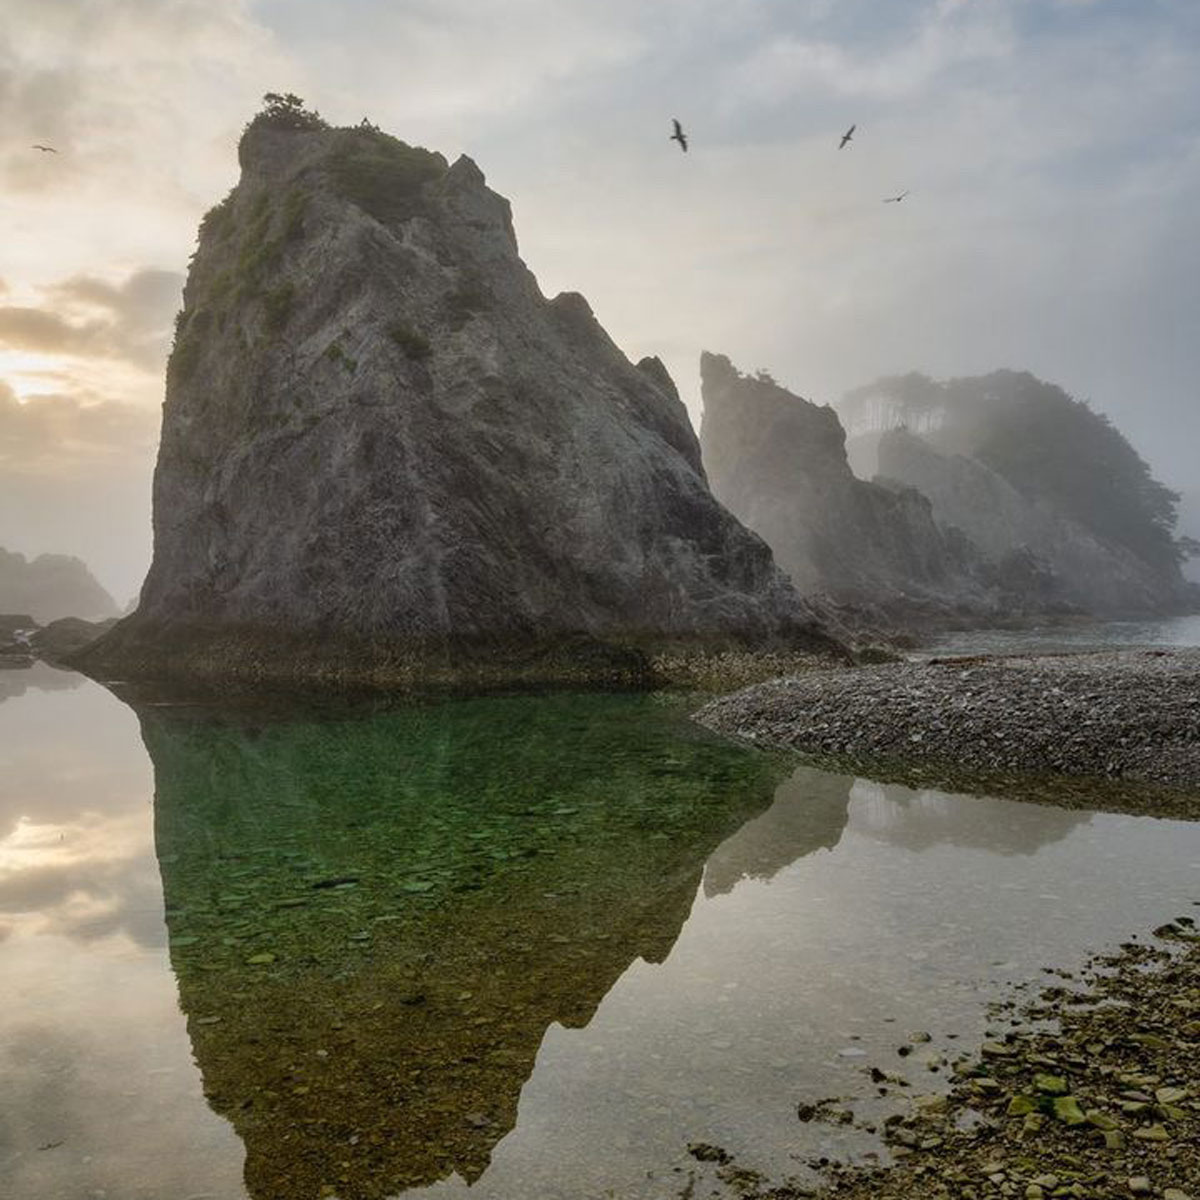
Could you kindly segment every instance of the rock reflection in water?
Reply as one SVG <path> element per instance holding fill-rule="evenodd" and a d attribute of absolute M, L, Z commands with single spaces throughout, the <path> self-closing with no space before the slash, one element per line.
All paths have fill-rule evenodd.
<path fill-rule="evenodd" d="M 940 844 L 979 849 L 1002 855 L 1030 855 L 1092 821 L 1092 812 L 1030 804 L 1006 806 L 1005 820 L 996 821 L 992 801 L 933 790 L 915 790 L 905 786 L 857 779 L 850 794 L 856 803 L 855 824 L 857 830 L 875 839 L 913 851 L 922 851 Z"/>
<path fill-rule="evenodd" d="M 704 870 L 704 894 L 709 897 L 728 894 L 744 877 L 768 881 L 781 870 L 802 857 L 821 849 L 832 850 L 838 843 L 848 823 L 852 778 L 801 766 L 777 787 L 772 805 L 767 811 L 749 821 L 721 845 L 708 861 Z"/>
<path fill-rule="evenodd" d="M 231 1121 L 246 1145 L 246 1184 L 252 1196 L 304 1200 L 330 1189 L 345 1200 L 386 1195 L 456 1173 L 469 1181 L 483 1173 L 495 1144 L 515 1123 L 518 1099 L 548 1025 L 582 1026 L 632 960 L 663 960 L 691 909 L 705 859 L 724 838 L 769 803 L 783 767 L 777 759 L 714 739 L 684 723 L 652 697 L 485 698 L 322 720 L 313 716 L 267 720 L 145 707 L 139 714 L 156 775 L 156 841 L 164 885 L 172 962 L 209 1103 Z"/>

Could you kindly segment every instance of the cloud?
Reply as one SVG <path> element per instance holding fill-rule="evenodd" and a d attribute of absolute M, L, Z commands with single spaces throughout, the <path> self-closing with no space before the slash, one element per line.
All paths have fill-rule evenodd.
<path fill-rule="evenodd" d="M 117 285 L 90 276 L 76 276 L 42 290 L 47 301 L 41 306 L 0 306 L 0 348 L 63 356 L 121 360 L 147 371 L 161 371 L 169 347 L 171 318 L 180 305 L 183 275 L 153 268 L 136 272 Z"/>
<path fill-rule="evenodd" d="M 90 402 L 73 395 L 50 395 L 19 402 L 9 386 L 0 381 L 0 546 L 30 555 L 51 551 L 81 557 L 122 605 L 140 584 L 149 560 L 150 537 L 149 498 L 160 413 L 147 407 L 104 400 Z"/>
<path fill-rule="evenodd" d="M 20 403 L 7 385 L 0 381 L 0 467 L 7 473 L 61 474 L 80 469 L 80 465 L 113 462 L 126 469 L 131 459 L 152 457 L 157 441 L 158 414 L 138 406 L 106 401 L 89 404 L 70 396 L 47 396 Z"/>

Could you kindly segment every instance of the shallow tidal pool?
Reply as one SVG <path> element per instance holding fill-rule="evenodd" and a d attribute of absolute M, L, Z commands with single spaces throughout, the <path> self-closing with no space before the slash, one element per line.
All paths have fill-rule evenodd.
<path fill-rule="evenodd" d="M 677 1197 L 724 1186 L 688 1146 L 705 1142 L 771 1179 L 807 1178 L 810 1158 L 879 1150 L 867 1132 L 797 1119 L 797 1106 L 833 1096 L 882 1117 L 896 1097 L 943 1089 L 947 1060 L 997 1026 L 988 1006 L 1077 969 L 1088 956 L 1187 911 L 1200 897 L 1200 826 L 913 790 L 834 775 L 718 739 L 687 722 L 687 700 L 627 695 L 512 696 L 355 707 L 128 705 L 82 677 L 40 666 L 0 674 L 0 1192 L 12 1200 L 203 1200 L 393 1197 Z M 873 1065 L 910 1083 L 881 1099 L 867 1073 Z"/>

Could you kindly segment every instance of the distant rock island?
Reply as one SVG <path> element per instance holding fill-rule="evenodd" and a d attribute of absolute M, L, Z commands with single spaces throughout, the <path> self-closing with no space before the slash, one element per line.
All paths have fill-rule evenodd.
<path fill-rule="evenodd" d="M 1019 548 L 1040 571 L 1051 599 L 1104 617 L 1164 614 L 1200 609 L 1200 589 L 1185 580 L 1181 568 L 1191 548 L 1190 539 L 1176 537 L 1178 495 L 1154 479 L 1147 464 L 1108 419 L 1056 386 L 1025 372 L 1002 370 L 983 376 L 939 382 L 918 374 L 880 380 L 848 395 L 838 407 L 848 431 L 850 458 L 878 477 L 915 487 L 930 499 L 937 521 L 960 528 L 993 560 Z"/>
<path fill-rule="evenodd" d="M 286 100 L 272 104 L 249 124 L 239 146 L 241 182 L 202 222 L 168 369 L 162 438 L 154 482 L 154 556 L 137 611 L 86 653 L 84 668 L 102 673 L 384 682 L 446 674 L 591 677 L 638 672 L 656 649 L 830 645 L 760 539 L 713 499 L 685 408 L 661 362 L 626 360 L 577 293 L 546 299 L 519 256 L 509 204 L 486 186 L 478 166 L 407 145 L 372 126 L 334 128 Z"/>
<path fill-rule="evenodd" d="M 83 561 L 75 557 L 58 554 L 43 554 L 31 559 L 22 554 L 0 548 L 0 613 L 25 614 L 37 625 L 44 625 L 65 617 L 75 617 L 87 620 L 104 620 L 118 615 L 118 608 L 110 594 L 99 584 Z"/>
<path fill-rule="evenodd" d="M 992 561 L 954 524 L 939 522 L 929 499 L 915 488 L 857 478 L 847 459 L 845 432 L 834 410 L 797 397 L 767 376 L 749 377 L 738 372 L 727 357 L 705 353 L 700 361 L 704 410 L 701 432 L 704 460 L 716 496 L 768 542 L 799 591 L 826 595 L 839 605 L 856 607 L 869 618 L 895 625 L 997 619 L 1040 606 L 1035 586 L 1021 566 L 1002 556 Z"/>
<path fill-rule="evenodd" d="M 705 353 L 701 362 L 704 414 L 701 433 L 704 461 L 716 496 L 767 541 L 801 593 L 823 595 L 894 625 L 985 623 L 1017 617 L 1075 614 L 1107 616 L 1164 614 L 1200 608 L 1200 592 L 1180 574 L 1187 544 L 1174 539 L 1175 495 L 1152 478 L 1146 465 L 1111 424 L 1055 387 L 1014 371 L 941 385 L 918 375 L 882 381 L 850 394 L 836 412 L 793 395 L 766 375 L 744 376 L 724 357 Z"/>

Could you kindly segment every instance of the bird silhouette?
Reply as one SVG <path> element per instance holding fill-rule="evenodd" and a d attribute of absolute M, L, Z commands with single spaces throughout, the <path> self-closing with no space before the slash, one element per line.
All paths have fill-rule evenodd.
<path fill-rule="evenodd" d="M 856 124 L 852 124 L 846 132 L 841 137 L 838 148 L 839 150 L 844 149 L 847 144 L 851 141 L 856 128 Z"/>
<path fill-rule="evenodd" d="M 683 152 L 687 152 L 688 148 L 688 141 L 687 136 L 684 132 L 678 119 L 673 117 L 674 132 L 669 136 L 669 140 L 674 140 L 678 141 Z"/>
<path fill-rule="evenodd" d="M 907 189 L 897 195 L 884 198 L 882 202 L 887 203 L 899 203 L 910 193 Z"/>
<path fill-rule="evenodd" d="M 32 148 L 39 151 L 58 154 L 58 151 L 54 148 L 46 145 L 38 144 L 34 144 Z"/>

